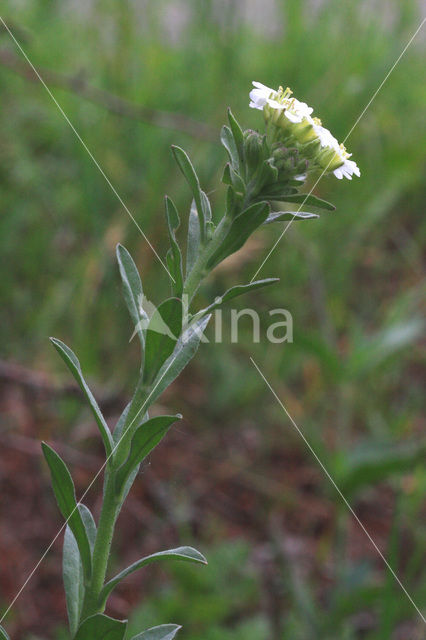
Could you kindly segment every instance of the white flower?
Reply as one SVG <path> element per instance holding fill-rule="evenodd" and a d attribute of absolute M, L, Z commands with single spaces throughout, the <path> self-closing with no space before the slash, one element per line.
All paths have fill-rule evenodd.
<path fill-rule="evenodd" d="M 339 144 L 337 140 L 328 129 L 322 126 L 316 118 L 310 120 L 321 147 L 331 149 L 334 155 L 329 155 L 330 159 L 326 164 L 325 169 L 330 168 L 338 179 L 342 179 L 344 177 L 351 180 L 353 175 L 360 176 L 360 170 L 354 161 L 349 159 L 352 154 L 349 154 L 343 144 Z M 338 167 L 334 168 L 336 161 L 340 163 Z"/>
<path fill-rule="evenodd" d="M 291 122 L 295 123 L 299 123 L 305 118 L 309 117 L 313 110 L 312 108 L 308 106 L 305 102 L 301 102 L 295 98 L 290 98 L 288 106 L 284 112 L 286 116 Z"/>
<path fill-rule="evenodd" d="M 353 175 L 360 176 L 360 171 L 358 167 L 355 162 L 346 158 L 343 165 L 342 165 L 333 171 L 334 175 L 339 179 L 341 179 L 344 177 L 351 180 Z"/>
<path fill-rule="evenodd" d="M 319 141 L 322 147 L 330 147 L 336 151 L 340 151 L 339 144 L 337 140 L 331 133 L 329 130 L 321 125 L 319 120 L 314 117 L 311 121 L 315 134 Z"/>
<path fill-rule="evenodd" d="M 252 85 L 256 88 L 251 90 L 249 96 L 251 100 L 249 106 L 256 109 L 263 110 L 263 108 L 268 102 L 270 98 L 276 94 L 276 93 L 273 89 L 269 88 L 261 83 L 253 81 Z"/>
<path fill-rule="evenodd" d="M 312 113 L 313 109 L 303 102 L 291 97 L 292 91 L 287 87 L 285 90 L 281 87 L 276 91 L 254 80 L 252 84 L 255 88 L 251 90 L 249 95 L 250 99 L 249 107 L 261 110 L 266 106 L 279 111 L 284 114 L 287 119 L 293 123 L 300 123 L 302 119 L 308 116 Z"/>
<path fill-rule="evenodd" d="M 253 81 L 254 88 L 250 92 L 250 107 L 264 111 L 266 121 L 272 123 L 278 128 L 283 129 L 283 134 L 301 145 L 309 144 L 317 140 L 320 144 L 315 153 L 314 162 L 325 171 L 332 172 L 339 179 L 343 178 L 352 179 L 353 175 L 360 176 L 360 170 L 354 161 L 349 159 L 351 156 L 332 134 L 328 129 L 324 127 L 319 119 L 311 116 L 313 109 L 306 104 L 292 97 L 292 92 L 288 87 L 284 90 L 281 86 L 278 90 L 271 89 L 259 82 Z"/>

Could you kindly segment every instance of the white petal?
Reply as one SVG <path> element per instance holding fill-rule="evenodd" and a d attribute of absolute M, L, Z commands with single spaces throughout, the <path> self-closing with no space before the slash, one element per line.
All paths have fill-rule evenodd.
<path fill-rule="evenodd" d="M 285 115 L 290 122 L 296 123 L 300 123 L 302 119 L 302 117 L 288 110 L 286 110 L 285 113 Z"/>
<path fill-rule="evenodd" d="M 263 110 L 263 106 L 258 106 L 260 105 L 252 101 L 249 103 L 249 107 L 261 110 Z"/>
<path fill-rule="evenodd" d="M 282 110 L 284 106 L 277 101 L 273 99 L 269 98 L 267 100 L 268 105 L 273 108 L 276 109 Z"/>
<path fill-rule="evenodd" d="M 263 91 L 271 93 L 275 93 L 275 91 L 274 90 L 259 82 L 255 81 L 253 81 L 252 84 L 257 88 Z"/>

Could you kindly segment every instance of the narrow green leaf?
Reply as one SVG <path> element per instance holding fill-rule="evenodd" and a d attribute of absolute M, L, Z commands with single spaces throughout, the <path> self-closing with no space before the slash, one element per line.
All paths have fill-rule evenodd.
<path fill-rule="evenodd" d="M 319 218 L 319 215 L 314 213 L 309 212 L 295 211 L 289 211 L 285 212 L 284 211 L 280 212 L 274 212 L 270 214 L 265 221 L 264 224 L 269 224 L 275 222 L 280 222 L 290 220 L 304 220 L 308 219 Z"/>
<path fill-rule="evenodd" d="M 84 586 L 84 576 L 82 563 L 77 543 L 71 530 L 68 525 L 65 532 L 63 548 L 62 569 L 67 611 L 71 636 L 74 637 L 77 629 L 85 593 Z"/>
<path fill-rule="evenodd" d="M 239 124 L 233 114 L 230 108 L 228 108 L 228 119 L 233 136 L 236 148 L 237 148 L 239 158 L 241 163 L 243 160 L 243 149 L 244 139 L 243 132 Z"/>
<path fill-rule="evenodd" d="M 292 194 L 288 195 L 282 196 L 282 201 L 288 202 L 301 203 L 304 205 L 311 205 L 324 210 L 334 211 L 336 208 L 334 205 L 328 202 L 313 195 L 307 194 Z"/>
<path fill-rule="evenodd" d="M 66 520 L 76 539 L 83 565 L 84 572 L 86 579 L 89 579 L 91 574 L 91 553 L 90 546 L 86 530 L 81 513 L 77 505 L 74 484 L 70 474 L 65 464 L 58 454 L 43 441 L 42 449 L 50 470 L 53 489 L 60 510 L 63 516 Z"/>
<path fill-rule="evenodd" d="M 145 318 L 141 313 L 140 308 L 140 303 L 143 298 L 143 291 L 140 276 L 137 268 L 130 254 L 124 246 L 118 244 L 116 250 L 116 254 L 123 286 L 123 295 L 135 328 L 142 345 L 144 345 L 144 335 L 141 323 Z"/>
<path fill-rule="evenodd" d="M 167 255 L 167 263 L 175 281 L 173 284 L 173 292 L 177 297 L 181 297 L 183 288 L 183 282 L 182 259 L 181 251 L 178 243 L 176 239 L 175 232 L 179 228 L 180 222 L 178 212 L 172 200 L 166 196 L 165 201 L 165 209 L 171 247 L 170 251 Z"/>
<path fill-rule="evenodd" d="M 170 624 L 166 624 L 157 626 L 147 630 L 133 637 L 131 640 L 173 640 L 178 632 L 182 627 L 180 625 Z"/>
<path fill-rule="evenodd" d="M 237 147 L 235 143 L 233 135 L 231 130 L 228 126 L 224 125 L 221 130 L 220 138 L 222 144 L 226 150 L 230 160 L 232 168 L 236 171 L 239 167 L 239 156 Z"/>
<path fill-rule="evenodd" d="M 121 491 L 135 467 L 139 467 L 140 464 L 158 444 L 162 439 L 174 422 L 182 418 L 179 414 L 174 416 L 160 416 L 152 418 L 140 425 L 134 434 L 131 443 L 130 453 L 128 458 L 118 471 L 116 476 L 117 490 Z"/>
<path fill-rule="evenodd" d="M 101 594 L 101 603 L 104 604 L 109 595 L 115 587 L 120 582 L 129 575 L 137 571 L 148 564 L 158 561 L 165 560 L 176 560 L 207 565 L 207 560 L 202 554 L 192 547 L 184 546 L 155 553 L 145 557 L 135 562 L 105 584 Z"/>
<path fill-rule="evenodd" d="M 177 298 L 169 298 L 159 305 L 153 314 L 149 322 L 146 333 L 145 359 L 144 370 L 144 379 L 145 383 L 149 383 L 154 379 L 160 368 L 166 360 L 172 353 L 182 330 L 183 314 L 183 308 L 182 301 Z"/>
<path fill-rule="evenodd" d="M 10 638 L 9 636 L 3 627 L 0 624 L 0 640 L 10 640 Z M 152 640 L 154 640 L 155 636 L 153 636 Z M 166 626 L 173 626 L 171 625 L 163 625 Z M 162 636 L 157 637 L 160 639 L 161 637 Z M 174 636 L 170 636 L 171 638 Z M 149 639 L 149 636 L 148 637 Z"/>
<path fill-rule="evenodd" d="M 112 450 L 112 438 L 111 433 L 107 424 L 93 395 L 84 379 L 79 360 L 70 348 L 58 339 L 51 337 L 50 340 L 67 366 L 83 392 L 88 402 L 94 416 L 100 432 L 104 445 L 107 456 L 109 456 Z"/>
<path fill-rule="evenodd" d="M 236 192 L 240 195 L 244 195 L 245 191 L 245 185 L 241 177 L 232 167 L 228 162 L 225 167 L 223 176 L 222 181 L 224 184 L 231 185 Z"/>
<path fill-rule="evenodd" d="M 172 145 L 172 151 L 177 163 L 190 187 L 195 201 L 198 214 L 200 230 L 200 236 L 202 240 L 204 240 L 205 234 L 205 219 L 200 185 L 198 177 L 192 164 L 186 152 L 178 146 Z"/>
<path fill-rule="evenodd" d="M 197 351 L 205 329 L 211 317 L 209 314 L 198 320 L 188 327 L 177 343 L 174 351 L 170 357 L 163 365 L 157 375 L 150 397 L 150 404 L 152 404 L 177 377 L 193 357 Z"/>
<path fill-rule="evenodd" d="M 204 309 L 200 310 L 194 317 L 198 318 L 203 316 L 207 313 L 210 313 L 230 300 L 253 290 L 260 288 L 279 282 L 279 278 L 269 278 L 250 283 L 245 285 L 236 285 L 225 292 L 220 298 Z"/>
<path fill-rule="evenodd" d="M 268 202 L 261 202 L 252 205 L 234 218 L 232 221 L 229 231 L 222 244 L 213 254 L 209 260 L 207 265 L 210 269 L 214 267 L 228 256 L 237 251 L 243 246 L 250 235 L 260 226 L 264 223 L 268 215 L 270 208 Z"/>
<path fill-rule="evenodd" d="M 193 201 L 191 205 L 188 223 L 187 245 L 186 252 L 186 277 L 190 273 L 199 253 L 200 241 L 200 224 L 195 201 Z"/>
<path fill-rule="evenodd" d="M 130 474 L 125 483 L 124 489 L 122 489 L 121 498 L 121 503 L 123 504 L 126 499 L 129 492 L 132 487 L 135 480 L 138 474 L 141 465 L 137 465 Z"/>
<path fill-rule="evenodd" d="M 63 551 L 63 578 L 71 637 L 75 635 L 80 617 L 85 593 L 83 567 L 77 543 L 73 533 L 67 524 L 64 538 Z M 78 506 L 84 524 L 92 553 L 96 536 L 96 526 L 92 515 L 87 507 L 80 503 Z"/>
<path fill-rule="evenodd" d="M 93 554 L 93 550 L 96 538 L 97 531 L 95 522 L 92 514 L 86 505 L 79 503 L 78 508 L 80 512 L 88 539 L 90 548 Z"/>
<path fill-rule="evenodd" d="M 265 199 L 270 200 L 278 200 L 285 201 L 285 197 L 288 195 L 297 194 L 298 190 L 297 185 L 300 189 L 301 183 L 297 181 L 296 186 L 292 185 L 292 181 L 288 180 L 283 181 L 278 181 L 265 185 L 262 190 L 262 193 L 265 194 Z"/>
<path fill-rule="evenodd" d="M 79 628 L 74 640 L 123 640 L 126 632 L 127 621 L 119 621 L 102 614 L 97 614 L 86 619 Z"/>

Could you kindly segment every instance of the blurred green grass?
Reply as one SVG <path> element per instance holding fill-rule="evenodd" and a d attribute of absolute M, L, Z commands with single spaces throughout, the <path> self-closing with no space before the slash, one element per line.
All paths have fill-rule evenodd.
<path fill-rule="evenodd" d="M 252 354 L 325 462 L 349 488 L 362 451 L 390 449 L 390 461 L 375 464 L 369 487 L 386 478 L 401 499 L 401 518 L 416 550 L 423 547 L 426 527 L 409 525 L 420 517 L 425 480 L 423 465 L 399 449 L 421 438 L 422 383 L 421 352 L 422 247 L 425 236 L 425 136 L 424 33 L 420 33 L 346 142 L 361 170 L 361 178 L 346 183 L 324 178 L 314 191 L 337 204 L 337 211 L 312 222 L 292 226 L 262 270 L 261 276 L 281 276 L 281 283 L 240 303 L 264 310 L 283 306 L 293 313 L 296 341 L 288 345 L 251 344 L 249 328 L 238 346 L 224 344 L 204 348 L 193 371 L 202 371 L 208 393 L 197 423 L 207 430 L 220 421 L 224 429 L 257 413 L 267 446 L 300 447 L 248 359 Z M 52 1 L 17 3 L 6 0 L 2 13 L 35 65 L 72 77 L 82 72 L 88 83 L 146 107 L 184 114 L 218 131 L 216 142 L 117 116 L 61 88 L 51 90 L 154 246 L 163 255 L 167 249 L 162 196 L 170 193 L 184 216 L 190 198 L 169 151 L 170 143 L 182 145 L 195 161 L 203 186 L 219 209 L 223 201 L 223 190 L 217 188 L 224 159 L 217 137 L 229 104 L 245 127 L 261 128 L 259 114 L 248 109 L 247 95 L 253 78 L 272 86 L 289 85 L 300 99 L 307 101 L 338 138 L 343 139 L 421 21 L 418 3 L 413 0 L 347 3 L 335 0 L 318 3 L 277 0 L 272 28 L 246 19 L 236 3 L 179 2 L 171 14 L 170 3 L 95 2 L 86 6 Z M 30 82 L 0 66 L 2 113 L 0 120 L 0 246 L 6 269 L 0 284 L 3 357 L 52 371 L 60 377 L 64 372 L 48 345 L 47 335 L 56 335 L 74 348 L 93 380 L 127 389 L 137 358 L 136 345 L 126 346 L 132 331 L 121 298 L 113 248 L 118 240 L 128 246 L 140 266 L 147 296 L 155 302 L 168 292 L 167 275 L 40 84 Z M 257 243 L 208 283 L 200 297 L 202 302 L 251 277 L 282 229 L 273 225 L 262 232 Z M 0 32 L 0 49 L 19 54 L 5 31 Z M 408 498 L 401 477 L 411 467 L 413 473 Z M 425 588 L 413 571 L 410 586 L 422 596 Z M 374 639 L 389 637 L 387 627 L 379 627 Z"/>

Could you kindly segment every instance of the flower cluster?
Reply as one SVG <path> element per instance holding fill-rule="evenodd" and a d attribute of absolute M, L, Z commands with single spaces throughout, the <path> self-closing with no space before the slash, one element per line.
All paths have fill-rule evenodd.
<path fill-rule="evenodd" d="M 306 104 L 292 97 L 292 92 L 287 86 L 285 90 L 281 87 L 276 91 L 258 82 L 253 82 L 254 88 L 250 93 L 250 107 L 263 111 L 266 123 L 274 125 L 276 133 L 276 138 L 286 143 L 286 146 L 293 145 L 309 160 L 309 164 L 326 172 L 332 172 L 339 179 L 345 178 L 352 179 L 352 175 L 360 176 L 360 170 L 354 161 L 349 159 L 351 155 L 346 150 L 343 144 L 339 143 L 329 130 L 323 126 L 320 119 L 312 116 L 313 109 Z"/>

